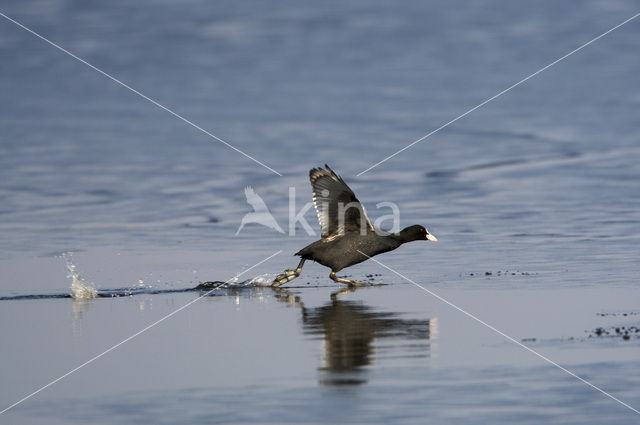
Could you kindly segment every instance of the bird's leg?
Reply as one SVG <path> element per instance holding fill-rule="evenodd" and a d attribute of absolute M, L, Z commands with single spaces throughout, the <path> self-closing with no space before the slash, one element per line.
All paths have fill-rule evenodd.
<path fill-rule="evenodd" d="M 372 284 L 365 282 L 361 282 L 350 280 L 345 278 L 341 278 L 336 276 L 334 271 L 332 271 L 329 276 L 331 279 L 337 282 L 349 285 L 350 286 L 368 286 Z"/>
<path fill-rule="evenodd" d="M 294 279 L 300 275 L 305 259 L 301 259 L 301 260 L 298 266 L 295 270 L 290 269 L 286 269 L 284 273 L 277 275 L 271 285 L 273 287 L 277 287 L 286 283 Z"/>

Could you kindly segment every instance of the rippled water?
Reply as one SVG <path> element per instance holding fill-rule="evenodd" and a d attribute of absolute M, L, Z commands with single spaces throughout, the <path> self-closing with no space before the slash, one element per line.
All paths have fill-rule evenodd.
<path fill-rule="evenodd" d="M 629 23 L 380 166 L 358 177 L 365 169 L 638 12 L 635 2 L 451 2 L 204 2 L 99 3 L 59 1 L 4 2 L 0 10 L 283 174 L 279 177 L 0 17 L 0 330 L 0 411 L 206 292 L 194 289 L 204 281 L 225 281 L 282 249 L 282 253 L 238 278 L 265 280 L 298 262 L 290 255 L 316 238 L 297 228 L 294 236 L 249 224 L 235 236 L 247 206 L 243 188 L 253 186 L 284 230 L 288 230 L 290 187 L 294 187 L 297 212 L 311 199 L 307 170 L 328 162 L 355 190 L 373 219 L 389 212 L 375 205 L 388 200 L 400 206 L 402 226 L 420 222 L 439 238 L 438 244 L 412 243 L 378 260 L 638 409 L 640 337 L 615 331 L 639 326 L 640 162 L 638 20 Z M 344 271 L 359 280 L 371 274 L 383 285 L 340 294 L 323 267 L 307 263 L 300 278 L 279 291 L 252 285 L 216 289 L 199 301 L 0 416 L 10 423 L 336 423 L 425 423 L 633 423 L 638 415 L 371 261 Z M 72 282 L 61 254 L 71 251 L 78 279 L 110 297 L 90 300 L 64 298 Z M 319 231 L 312 209 L 304 217 Z"/>

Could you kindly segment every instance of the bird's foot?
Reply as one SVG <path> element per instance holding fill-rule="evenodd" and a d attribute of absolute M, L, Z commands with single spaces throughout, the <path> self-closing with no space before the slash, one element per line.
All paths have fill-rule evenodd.
<path fill-rule="evenodd" d="M 301 274 L 302 269 L 305 259 L 301 259 L 300 262 L 295 270 L 290 269 L 286 269 L 284 273 L 277 275 L 271 285 L 273 287 L 277 287 L 289 282 L 297 277 Z"/>
<path fill-rule="evenodd" d="M 339 277 L 334 274 L 336 273 L 332 271 L 330 274 L 330 278 L 335 281 L 341 283 L 348 285 L 350 286 L 348 287 L 356 287 L 369 286 L 373 285 L 373 283 L 367 282 L 361 282 L 348 279 Z"/>
<path fill-rule="evenodd" d="M 273 287 L 277 287 L 289 282 L 299 276 L 300 273 L 295 270 L 290 269 L 286 269 L 284 273 L 282 274 L 277 275 L 271 285 Z"/>

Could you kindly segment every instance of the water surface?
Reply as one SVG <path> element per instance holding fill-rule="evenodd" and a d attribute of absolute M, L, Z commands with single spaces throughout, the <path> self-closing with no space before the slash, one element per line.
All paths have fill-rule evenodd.
<path fill-rule="evenodd" d="M 497 0 L 475 4 L 460 2 L 214 2 L 82 3 L 59 1 L 4 1 L 0 10 L 279 171 L 279 177 L 1 18 L 0 25 L 0 298 L 0 328 L 0 410 L 203 294 L 190 289 L 207 280 L 225 281 L 282 249 L 281 253 L 238 279 L 266 279 L 298 263 L 292 254 L 316 238 L 298 227 L 294 236 L 251 224 L 235 235 L 247 206 L 243 188 L 251 186 L 261 195 L 281 227 L 288 231 L 289 187 L 295 187 L 296 212 L 311 198 L 307 170 L 328 162 L 351 185 L 373 219 L 389 212 L 375 205 L 390 200 L 401 208 L 401 225 L 424 224 L 440 241 L 436 244 L 412 243 L 378 260 L 638 409 L 640 338 L 633 332 L 627 341 L 614 329 L 639 327 L 640 157 L 638 51 L 640 21 L 633 21 L 359 178 L 361 171 L 638 12 L 633 1 L 522 4 Z M 328 279 L 328 270 L 312 263 L 283 292 L 255 286 L 216 291 L 1 416 L 7 423 L 425 423 L 634 423 L 638 415 L 371 261 L 344 271 L 356 280 L 371 274 L 383 285 L 345 293 Z M 80 277 L 104 294 L 128 295 L 88 300 L 65 298 L 14 299 L 21 296 L 69 294 L 71 282 L 61 253 L 71 252 Z M 304 215 L 318 233 L 312 209 Z"/>

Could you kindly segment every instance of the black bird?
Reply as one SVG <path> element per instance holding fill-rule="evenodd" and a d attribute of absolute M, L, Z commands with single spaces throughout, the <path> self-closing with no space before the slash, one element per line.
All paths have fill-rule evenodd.
<path fill-rule="evenodd" d="M 311 169 L 309 174 L 313 192 L 313 199 L 322 231 L 321 239 L 305 247 L 295 254 L 302 258 L 296 270 L 288 269 L 274 279 L 271 286 L 278 287 L 298 277 L 306 260 L 313 260 L 331 269 L 330 278 L 335 281 L 352 286 L 359 286 L 368 284 L 338 277 L 334 274 L 344 268 L 360 263 L 375 255 L 396 249 L 404 243 L 419 240 L 437 241 L 436 237 L 430 234 L 425 227 L 418 225 L 410 226 L 395 234 L 379 229 L 374 229 L 362 205 L 353 192 L 338 174 L 325 164 L 326 169 L 318 168 Z"/>

